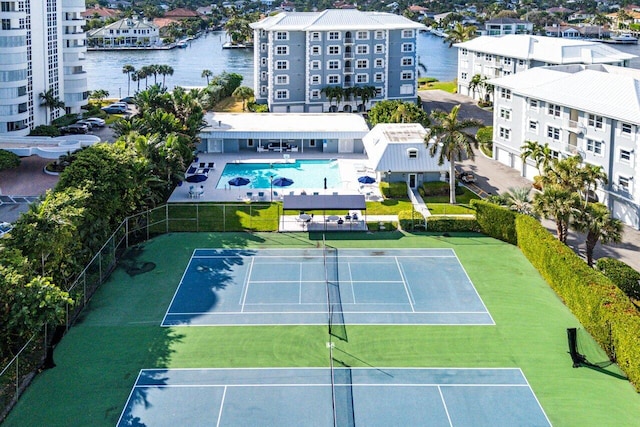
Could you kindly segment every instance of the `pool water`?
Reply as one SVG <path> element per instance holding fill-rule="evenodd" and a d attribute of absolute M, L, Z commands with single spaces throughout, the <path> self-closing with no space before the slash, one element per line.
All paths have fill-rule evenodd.
<path fill-rule="evenodd" d="M 283 191 L 287 189 L 320 189 L 324 187 L 324 178 L 327 178 L 327 188 L 340 188 L 341 178 L 337 160 L 297 160 L 291 163 L 227 163 L 217 184 L 217 189 L 236 188 L 269 189 L 271 184 L 271 177 L 276 178 L 281 177 L 293 180 L 293 185 L 282 187 Z M 250 180 L 248 185 L 237 187 L 229 186 L 228 181 L 236 177 L 244 177 Z M 274 186 L 274 191 L 281 187 Z"/>

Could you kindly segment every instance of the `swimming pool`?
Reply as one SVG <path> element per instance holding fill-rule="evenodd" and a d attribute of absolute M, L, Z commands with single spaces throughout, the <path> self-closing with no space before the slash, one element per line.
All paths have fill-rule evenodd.
<path fill-rule="evenodd" d="M 216 189 L 222 189 L 229 188 L 228 180 L 237 177 L 244 177 L 250 180 L 249 184 L 238 188 L 252 188 L 269 189 L 271 184 L 271 177 L 275 178 L 282 177 L 293 180 L 293 184 L 283 188 L 288 189 L 314 189 L 323 188 L 325 177 L 327 181 L 327 188 L 336 188 L 340 186 L 341 180 L 339 168 L 337 160 L 296 160 L 289 163 L 227 163 L 217 184 Z M 274 185 L 274 189 L 279 188 Z"/>

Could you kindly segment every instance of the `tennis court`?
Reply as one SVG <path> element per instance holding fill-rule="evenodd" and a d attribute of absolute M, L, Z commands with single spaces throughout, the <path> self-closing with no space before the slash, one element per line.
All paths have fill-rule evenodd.
<path fill-rule="evenodd" d="M 142 370 L 139 375 L 119 420 L 118 426 L 144 425 L 163 426 L 190 425 L 235 426 L 246 425 L 311 426 L 358 425 L 365 426 L 416 425 L 470 427 L 550 426 L 551 425 L 521 370 L 517 369 L 351 368 L 335 368 L 333 375 L 335 388 L 332 393 L 332 374 L 329 368 L 259 368 L 255 369 L 200 369 Z"/>
<path fill-rule="evenodd" d="M 321 248 L 304 250 L 264 249 L 257 250 L 195 249 L 162 322 L 162 326 L 261 325 L 321 325 L 327 322 L 329 288 L 333 288 L 346 324 L 415 325 L 494 325 L 493 320 L 453 250 L 449 249 L 329 249 L 325 251 Z"/>

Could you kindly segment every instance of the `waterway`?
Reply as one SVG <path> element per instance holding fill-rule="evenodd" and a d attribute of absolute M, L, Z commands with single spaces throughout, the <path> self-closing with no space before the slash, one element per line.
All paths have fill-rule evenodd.
<path fill-rule="evenodd" d="M 112 97 L 127 97 L 127 75 L 122 73 L 122 66 L 129 64 L 138 69 L 151 64 L 163 64 L 172 66 L 175 74 L 166 77 L 165 83 L 170 90 L 175 86 L 194 87 L 206 85 L 206 79 L 201 77 L 202 71 L 209 68 L 216 76 L 224 71 L 238 73 L 244 77 L 243 85 L 253 87 L 253 49 L 222 49 L 222 44 L 228 40 L 224 32 L 212 32 L 190 42 L 188 47 L 183 49 L 144 51 L 90 51 L 86 53 L 85 68 L 88 75 L 88 84 L 89 90 L 106 89 Z M 418 37 L 417 50 L 419 61 L 427 67 L 426 75 L 444 81 L 454 80 L 456 75 L 457 61 L 457 49 L 451 48 L 440 38 L 428 33 L 421 33 Z M 137 82 L 131 82 L 130 95 L 137 90 Z M 142 80 L 140 89 L 144 89 L 145 84 Z M 153 83 L 153 76 L 148 82 Z"/>

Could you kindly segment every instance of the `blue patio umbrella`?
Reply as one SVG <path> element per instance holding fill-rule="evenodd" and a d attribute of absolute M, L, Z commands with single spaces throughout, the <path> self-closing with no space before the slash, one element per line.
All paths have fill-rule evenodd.
<path fill-rule="evenodd" d="M 249 184 L 250 180 L 246 178 L 242 177 L 237 177 L 230 179 L 228 182 L 229 185 L 234 186 L 243 186 Z"/>
<path fill-rule="evenodd" d="M 371 184 L 375 182 L 376 181 L 375 178 L 368 176 L 362 176 L 358 178 L 358 182 L 359 182 L 363 184 Z"/>
<path fill-rule="evenodd" d="M 201 174 L 194 174 L 196 175 L 191 175 L 185 178 L 186 181 L 189 182 L 193 183 L 202 182 L 208 179 L 207 175 Z"/>
<path fill-rule="evenodd" d="M 293 180 L 285 177 L 277 177 L 279 178 L 275 178 L 272 182 L 273 186 L 282 187 L 286 187 L 291 185 L 295 182 Z"/>

